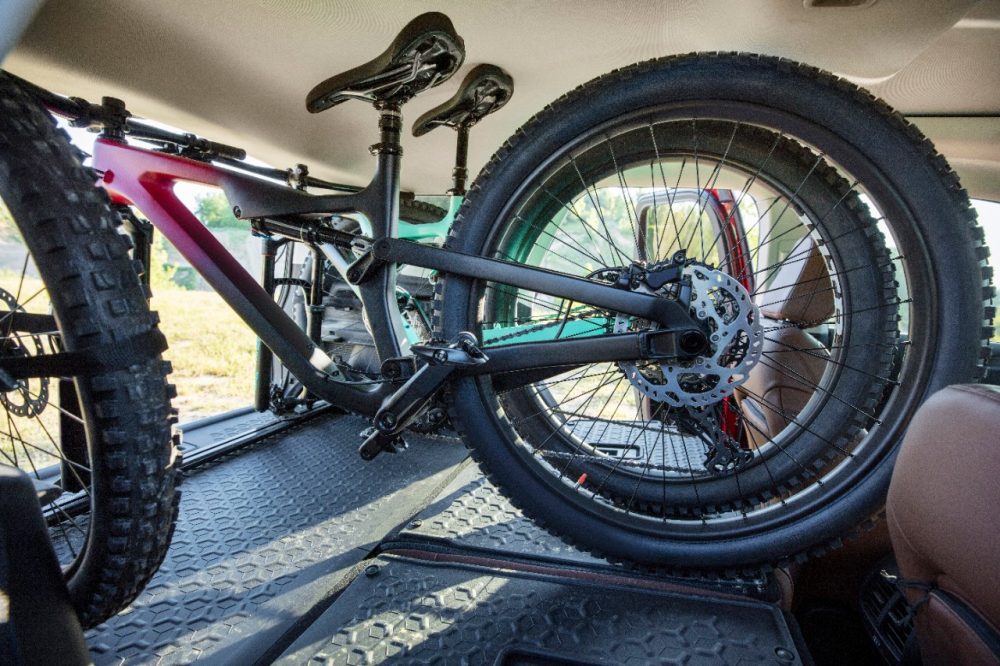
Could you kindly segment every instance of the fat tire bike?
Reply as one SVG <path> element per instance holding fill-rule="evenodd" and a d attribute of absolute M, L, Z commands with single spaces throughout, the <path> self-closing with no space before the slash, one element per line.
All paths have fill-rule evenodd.
<path fill-rule="evenodd" d="M 514 82 L 498 66 L 474 67 L 452 99 L 416 120 L 414 135 L 447 126 L 457 132 L 457 154 L 449 210 L 431 213 L 400 197 L 402 108 L 413 96 L 450 78 L 464 62 L 464 44 L 446 16 L 431 12 L 411 21 L 381 57 L 316 85 L 306 105 L 314 113 L 357 99 L 378 112 L 375 176 L 361 188 L 247 163 L 240 149 L 138 121 L 114 98 L 96 104 L 51 93 L 9 75 L 0 76 L 0 190 L 28 256 L 5 282 L 0 396 L 7 413 L 4 456 L 25 467 L 25 452 L 47 447 L 63 471 L 50 512 L 54 531 L 78 520 L 78 548 L 66 564 L 67 580 L 85 623 L 94 624 L 130 601 L 162 561 L 176 513 L 176 457 L 169 430 L 171 391 L 160 356 L 165 347 L 143 290 L 145 216 L 252 328 L 264 345 L 258 408 L 318 399 L 372 418 L 358 451 L 366 459 L 404 448 L 407 428 L 450 420 L 489 479 L 527 515 L 577 547 L 608 558 L 679 570 L 730 574 L 781 564 L 824 551 L 878 519 L 897 447 L 918 405 L 943 386 L 981 378 L 991 331 L 993 288 L 982 231 L 954 172 L 919 131 L 881 101 L 832 74 L 784 59 L 741 53 L 694 53 L 638 63 L 589 81 L 539 112 L 497 151 L 466 192 L 466 152 L 471 128 L 511 97 Z M 237 216 L 275 252 L 293 242 L 312 256 L 302 274 L 260 281 L 249 275 L 177 199 L 172 186 L 180 180 L 221 187 Z M 341 296 L 352 301 L 365 335 L 344 355 L 334 353 L 322 321 Z M 49 114 L 100 130 L 90 168 L 82 168 Z M 399 277 L 402 266 L 431 272 L 418 299 Z M 275 293 L 301 290 L 298 310 Z M 275 382 L 270 354 L 280 360 L 285 379 Z M 51 446 L 28 442 L 28 424 Z"/>

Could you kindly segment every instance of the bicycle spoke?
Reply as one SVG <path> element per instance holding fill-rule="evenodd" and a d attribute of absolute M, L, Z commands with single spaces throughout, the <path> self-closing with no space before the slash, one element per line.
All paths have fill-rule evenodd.
<path fill-rule="evenodd" d="M 704 193 L 715 188 L 734 140 L 738 129 L 740 125 L 738 123 L 734 125 L 733 131 L 729 138 L 727 145 L 720 160 L 713 169 L 704 188 L 699 187 L 699 208 L 697 217 L 698 223 L 698 229 L 691 234 L 698 233 L 701 243 L 701 259 L 704 260 L 708 257 L 705 250 L 704 235 L 702 228 L 703 220 L 707 203 L 707 197 L 703 196 Z M 690 239 L 686 245 L 690 247 Z"/>
<path fill-rule="evenodd" d="M 769 408 L 790 423 L 815 436 L 825 443 L 834 448 L 844 455 L 849 457 L 853 457 L 851 453 L 843 449 L 826 438 L 821 436 L 808 428 L 783 410 L 761 396 L 750 390 L 743 385 L 740 390 Z M 766 433 L 762 433 L 770 439 L 772 439 Z"/>
<path fill-rule="evenodd" d="M 608 265 L 602 258 L 595 255 L 574 239 L 560 227 L 556 228 L 574 243 L 571 243 L 549 232 L 545 229 L 539 230 L 545 235 L 577 252 L 581 255 L 589 259 L 593 260 L 598 267 Z M 592 270 L 576 262 L 565 259 L 568 263 L 572 263 L 586 272 L 590 272 Z M 514 218 L 523 221 L 518 215 Z"/>
<path fill-rule="evenodd" d="M 877 310 L 887 306 L 895 306 L 908 304 L 914 302 L 911 297 L 906 299 L 897 299 L 886 303 L 864 308 L 856 309 L 849 312 L 839 313 L 832 314 L 829 319 L 842 319 L 852 315 Z M 768 332 L 776 330 L 780 330 L 792 327 L 795 328 L 802 328 L 797 324 L 788 323 L 769 327 L 766 326 L 761 329 L 765 332 Z"/>
<path fill-rule="evenodd" d="M 848 188 L 834 204 L 820 219 L 817 224 L 820 225 L 833 213 L 848 196 L 852 194 L 857 183 L 856 182 Z M 758 244 L 758 248 L 762 247 L 767 244 L 775 242 L 790 233 L 798 229 L 794 227 L 764 242 Z M 799 247 L 809 236 L 804 234 L 796 243 L 786 255 L 786 260 L 793 255 Z M 856 229 L 851 229 L 824 242 L 831 243 L 844 237 L 849 234 L 856 233 Z M 761 283 L 766 283 L 773 276 L 773 272 L 765 276 Z M 803 251 L 807 257 L 811 254 L 812 248 Z M 785 262 L 779 262 L 778 266 L 782 265 Z"/>
<path fill-rule="evenodd" d="M 633 246 L 636 250 L 635 256 L 638 257 L 641 255 L 639 234 L 637 225 L 638 221 L 635 210 L 623 172 L 619 167 L 614 151 L 612 143 L 607 139 L 609 151 L 625 202 L 626 212 L 631 230 L 634 244 Z"/>
<path fill-rule="evenodd" d="M 618 457 L 612 467 L 603 478 L 598 486 L 591 494 L 591 498 L 595 498 L 605 486 L 609 478 L 618 470 L 625 458 L 624 455 Z M 634 415 L 633 420 L 638 420 L 640 416 L 640 410 L 637 406 L 635 417 Z M 630 441 L 628 445 L 630 447 L 638 440 L 639 434 L 636 434 L 635 438 Z M 642 433 L 641 429 L 638 433 Z"/>
<path fill-rule="evenodd" d="M 64 515 L 64 519 L 57 522 L 58 527 L 63 535 L 66 542 L 71 550 L 71 554 L 74 560 L 77 556 L 76 550 L 72 546 L 69 536 L 66 532 L 66 519 L 82 533 L 86 534 L 76 523 L 76 521 L 59 506 L 57 502 L 52 501 L 47 504 L 54 510 Z M 32 446 L 23 439 L 20 435 L 20 431 L 15 424 L 8 413 L 8 425 L 13 432 L 8 432 L 8 436 L 12 439 L 17 439 L 20 443 Z M 25 448 L 25 455 L 27 459 L 27 463 L 36 479 L 41 478 L 38 469 L 31 456 L 29 451 Z"/>
<path fill-rule="evenodd" d="M 662 160 L 660 160 L 659 151 L 656 147 L 655 137 L 653 143 L 664 188 L 667 190 L 667 200 L 668 216 L 673 226 L 675 237 L 680 244 L 681 233 L 674 211 L 674 201 L 684 170 L 687 158 L 685 156 L 681 161 L 677 179 L 672 189 L 667 187 L 666 176 Z M 660 244 L 667 235 L 665 234 L 660 237 L 660 242 L 657 244 L 654 256 L 658 257 L 661 256 L 662 249 Z"/>
<path fill-rule="evenodd" d="M 23 301 L 17 301 L 19 307 L 22 308 L 39 296 L 46 293 L 46 289 L 43 287 Z M 7 313 L 0 317 L 0 326 L 4 322 L 11 318 L 15 311 L 10 309 Z"/>
<path fill-rule="evenodd" d="M 815 349 L 797 347 L 777 339 L 765 336 L 766 340 L 776 344 L 779 344 L 787 348 L 782 350 L 768 350 L 763 352 L 763 355 L 769 357 L 775 354 L 783 354 L 792 353 L 805 354 L 835 365 L 870 377 L 890 384 L 894 386 L 898 386 L 899 382 L 892 378 L 885 376 L 875 374 L 847 364 L 831 357 L 820 353 Z M 838 349 L 849 348 L 841 345 Z M 848 347 L 854 347 L 854 345 Z"/>
<path fill-rule="evenodd" d="M 603 383 L 594 388 L 585 390 L 584 392 L 577 395 L 569 395 L 578 385 L 580 380 L 577 381 L 567 392 L 568 395 L 563 398 L 563 402 L 568 402 L 590 394 L 601 389 L 607 383 Z M 524 415 L 520 415 L 510 421 L 513 423 L 522 423 L 547 411 L 550 412 L 557 407 L 547 405 L 534 412 Z M 602 376 L 613 374 L 613 370 L 609 368 Z"/>
<path fill-rule="evenodd" d="M 757 452 L 756 456 L 761 462 L 770 481 L 770 488 L 776 492 L 778 489 L 778 483 L 773 474 L 768 463 L 768 456 L 760 454 L 760 448 L 754 443 L 754 448 Z M 735 411 L 737 416 L 739 429 L 752 427 L 752 424 L 746 419 L 745 415 L 738 407 Z M 750 441 L 753 441 L 748 432 L 747 436 Z M 785 502 L 783 498 L 780 499 L 783 505 Z"/>
<path fill-rule="evenodd" d="M 765 158 L 759 165 L 755 172 L 749 176 L 741 189 L 740 194 L 733 206 L 732 210 L 727 217 L 722 223 L 715 239 L 713 239 L 713 245 L 718 243 L 726 226 L 733 220 L 746 196 L 748 196 L 750 190 L 757 181 L 764 168 L 769 164 L 774 153 L 780 142 L 784 137 L 784 133 L 776 133 Z M 737 239 L 736 246 L 741 246 L 747 239 L 746 234 L 742 237 Z M 729 251 L 731 252 L 736 248 L 735 247 Z"/>
<path fill-rule="evenodd" d="M 65 463 L 77 482 L 82 488 L 84 493 L 89 495 L 90 491 L 88 485 L 84 482 L 77 469 L 90 473 L 90 468 L 74 461 L 70 460 L 63 455 L 58 453 L 59 449 L 51 435 L 45 427 L 40 424 L 43 430 L 57 453 L 54 457 Z M 22 446 L 35 449 L 40 452 L 50 456 L 54 453 L 25 440 L 20 437 L 19 429 L 17 437 L 10 436 L 18 441 Z M 30 461 L 30 456 L 26 447 L 24 450 Z"/>
<path fill-rule="evenodd" d="M 576 410 L 569 415 L 561 411 L 557 413 L 563 417 L 564 423 L 569 423 L 570 419 L 566 416 L 570 416 L 574 419 L 580 418 L 580 414 L 587 408 L 592 400 L 596 397 L 597 393 L 595 392 Z M 582 436 L 575 435 L 585 445 L 589 444 L 591 434 L 597 421 L 591 420 L 591 421 L 586 433 Z M 560 476 L 564 476 L 570 464 L 572 458 L 567 458 L 565 463 L 560 471 Z M 613 395 L 621 384 L 621 379 L 619 376 L 611 392 Z M 608 401 L 605 404 L 598 413 L 599 416 L 607 406 Z M 574 445 L 575 448 L 579 448 Z"/>
<path fill-rule="evenodd" d="M 591 204 L 594 208 L 603 229 L 605 233 L 603 237 L 609 244 L 611 249 L 618 255 L 618 261 L 626 265 L 631 264 L 631 259 L 621 251 L 611 238 L 611 234 L 606 222 L 602 207 L 600 206 L 599 194 L 595 196 L 591 191 L 590 186 L 585 182 L 582 174 L 575 160 L 571 156 L 570 161 L 582 184 L 589 200 Z M 584 225 L 589 227 L 583 219 L 577 216 Z"/>
<path fill-rule="evenodd" d="M 793 376 L 799 382 L 813 389 L 831 397 L 841 403 L 853 409 L 862 415 L 878 424 L 882 423 L 880 419 L 857 406 L 843 399 L 835 393 L 821 386 L 790 367 L 773 359 L 763 360 L 762 358 L 761 363 L 770 368 L 781 372 L 783 369 L 785 376 Z"/>
<path fill-rule="evenodd" d="M 634 501 L 639 488 L 642 483 L 645 479 L 648 472 L 652 455 L 656 447 L 651 446 L 646 456 L 640 477 L 635 481 L 632 492 L 630 495 L 625 508 L 625 513 L 630 513 L 632 505 Z M 662 427 L 661 429 L 661 439 L 662 437 Z M 621 458 L 624 459 L 624 454 Z"/>

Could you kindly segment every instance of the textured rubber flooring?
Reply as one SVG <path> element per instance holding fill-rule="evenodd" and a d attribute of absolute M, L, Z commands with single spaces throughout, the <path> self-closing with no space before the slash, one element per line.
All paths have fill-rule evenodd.
<path fill-rule="evenodd" d="M 278 663 L 287 664 L 605 664 L 686 664 L 690 665 L 751 664 L 801 665 L 793 637 L 781 612 L 770 604 L 742 599 L 686 595 L 648 591 L 460 565 L 437 563 L 380 555 L 322 617 L 302 635 Z"/>
<path fill-rule="evenodd" d="M 258 412 L 252 411 L 201 426 L 199 422 L 178 425 L 178 429 L 182 431 L 181 446 L 181 452 L 185 454 L 185 458 L 199 449 L 214 446 L 239 437 L 257 432 L 265 428 L 273 427 L 281 423 L 281 419 L 270 412 Z"/>
<path fill-rule="evenodd" d="M 589 568 L 620 573 L 654 573 L 659 579 L 669 579 L 680 584 L 693 584 L 718 590 L 764 598 L 775 597 L 777 592 L 769 578 L 700 579 L 670 577 L 661 572 L 642 571 L 627 563 L 612 563 L 575 548 L 543 530 L 520 513 L 475 467 L 470 465 L 457 476 L 433 503 L 421 512 L 394 540 L 392 547 L 403 548 L 438 546 L 498 558 L 530 559 L 571 567 L 585 566 Z"/>
<path fill-rule="evenodd" d="M 399 535 L 399 540 L 409 546 L 409 542 L 431 541 L 452 547 L 512 556 L 539 558 L 579 565 L 606 566 L 607 562 L 576 549 L 540 528 L 518 511 L 473 465 L 461 472 L 431 505 L 423 510 Z"/>
<path fill-rule="evenodd" d="M 642 463 L 646 461 L 653 461 L 674 475 L 688 476 L 691 472 L 705 472 L 706 447 L 700 438 L 692 435 L 684 435 L 675 428 L 655 421 L 627 423 L 617 423 L 587 419 L 578 419 L 567 422 L 567 426 L 574 435 L 593 446 L 606 455 L 616 458 L 621 457 L 626 462 Z"/>
<path fill-rule="evenodd" d="M 203 660 L 210 663 L 250 664 L 266 654 L 286 632 L 295 631 L 304 614 L 346 583 L 343 579 L 389 531 L 410 519 L 454 473 L 454 466 L 466 457 L 465 449 L 454 440 L 411 438 L 411 449 L 403 454 L 382 456 L 372 463 L 364 463 L 357 454 L 358 434 L 366 422 L 354 417 L 323 416 L 266 439 L 192 472 L 184 482 L 179 521 L 167 559 L 144 593 L 121 614 L 85 634 L 96 664 L 180 664 Z"/>
<path fill-rule="evenodd" d="M 143 595 L 120 615 L 86 634 L 96 664 L 255 663 L 281 654 L 281 663 L 378 664 L 605 664 L 686 663 L 690 664 L 801 663 L 786 619 L 776 606 L 749 597 L 766 597 L 767 580 L 683 581 L 603 561 L 566 545 L 529 522 L 470 464 L 460 466 L 465 450 L 455 439 L 413 439 L 410 451 L 366 464 L 356 455 L 357 433 L 366 423 L 353 417 L 322 416 L 197 468 L 184 483 L 180 521 L 166 562 Z M 361 561 L 378 546 L 383 552 L 373 560 Z"/>
<path fill-rule="evenodd" d="M 475 466 L 469 465 L 403 530 L 383 545 L 383 552 L 291 646 L 278 662 L 284 664 L 490 664 L 513 666 L 551 664 L 802 664 L 788 621 L 775 604 L 750 598 L 769 596 L 767 579 L 712 581 L 673 578 L 601 560 L 573 548 L 535 526 L 498 493 Z"/>

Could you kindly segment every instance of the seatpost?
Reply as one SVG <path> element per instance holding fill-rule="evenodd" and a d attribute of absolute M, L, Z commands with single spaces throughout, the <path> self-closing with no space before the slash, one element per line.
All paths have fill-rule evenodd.
<path fill-rule="evenodd" d="M 378 169 L 376 179 L 380 186 L 379 193 L 382 199 L 379 212 L 386 216 L 384 221 L 390 223 L 381 235 L 390 235 L 386 232 L 395 230 L 394 223 L 398 210 L 398 202 L 400 163 L 403 151 L 400 142 L 402 127 L 401 105 L 394 101 L 376 102 L 375 107 L 380 113 L 379 122 L 380 142 L 369 147 L 370 152 L 378 157 Z M 378 223 L 373 219 L 373 225 Z M 377 229 L 376 236 L 380 235 Z"/>
<path fill-rule="evenodd" d="M 379 123 L 380 137 L 380 142 L 370 147 L 371 154 L 389 154 L 402 155 L 402 149 L 400 142 L 402 123 L 401 105 L 397 102 L 389 101 L 376 102 L 375 107 L 380 113 Z"/>
<path fill-rule="evenodd" d="M 465 187 L 468 173 L 467 168 L 468 143 L 469 133 L 469 125 L 463 122 L 456 126 L 457 138 L 455 164 L 453 171 L 453 177 L 454 187 L 449 191 L 449 195 L 464 196 L 466 192 Z"/>
<path fill-rule="evenodd" d="M 370 209 L 364 211 L 371 222 L 373 240 L 397 236 L 399 204 L 401 149 L 400 141 L 402 129 L 401 100 L 381 100 L 374 104 L 379 113 L 380 142 L 370 147 L 370 152 L 378 157 L 376 174 L 369 189 L 367 199 Z M 401 356 L 408 347 L 406 335 L 399 317 L 389 314 L 398 311 L 395 292 L 396 268 L 392 265 L 378 271 L 375 277 L 359 285 L 361 300 L 365 305 L 369 326 L 373 333 L 380 361 Z"/>

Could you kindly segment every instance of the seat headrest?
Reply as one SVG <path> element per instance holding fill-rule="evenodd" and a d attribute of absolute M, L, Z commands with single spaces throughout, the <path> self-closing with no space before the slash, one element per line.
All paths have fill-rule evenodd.
<path fill-rule="evenodd" d="M 804 326 L 811 326 L 824 321 L 834 314 L 835 310 L 832 285 L 825 261 L 811 238 L 807 237 L 799 242 L 778 270 L 773 283 L 758 295 L 758 304 L 762 314 L 771 319 L 787 321 Z"/>

